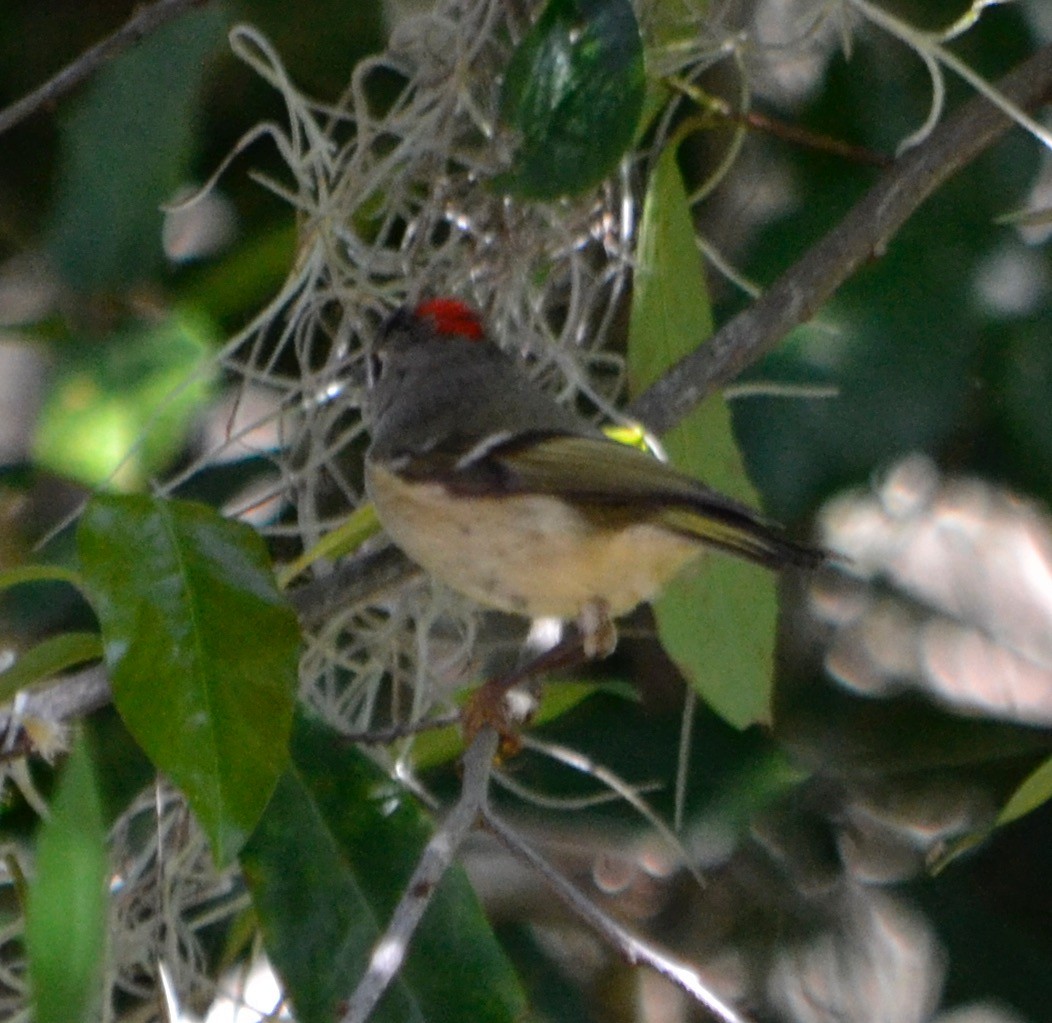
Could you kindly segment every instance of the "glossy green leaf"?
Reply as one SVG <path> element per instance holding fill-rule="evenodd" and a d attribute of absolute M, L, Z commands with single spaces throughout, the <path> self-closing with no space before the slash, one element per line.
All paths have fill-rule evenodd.
<path fill-rule="evenodd" d="M 241 860 L 264 931 L 268 953 L 287 985 L 299 1019 L 305 1023 L 327 1023 L 335 1018 L 336 1003 L 349 996 L 364 971 L 375 941 L 384 929 L 428 837 L 431 824 L 407 792 L 338 735 L 320 724 L 301 718 L 293 731 L 293 766 L 281 780 L 258 829 L 244 849 Z M 515 975 L 498 947 L 463 871 L 456 867 L 445 876 L 419 928 L 399 977 L 381 1002 L 373 1020 L 411 1021 L 440 1019 L 448 1023 L 516 1020 L 522 1018 L 524 999 Z"/>
<path fill-rule="evenodd" d="M 1003 807 L 997 819 L 997 825 L 1003 825 L 1009 823 L 1031 812 L 1052 798 L 1052 758 L 1045 761 L 1022 782 Z"/>
<path fill-rule="evenodd" d="M 85 1023 L 96 1018 L 100 1001 L 106 932 L 106 897 L 107 861 L 104 824 L 90 757 L 82 741 L 67 762 L 51 806 L 53 815 L 42 826 L 38 836 L 34 878 L 30 887 L 26 919 L 26 939 L 35 1023 Z"/>
<path fill-rule="evenodd" d="M 705 701 L 730 723 L 738 727 L 769 720 L 777 607 L 776 578 L 761 567 L 714 553 L 698 569 L 690 570 L 671 584 L 654 604 L 660 638 L 667 652 Z M 687 196 L 672 148 L 660 157 L 649 185 L 641 224 L 630 321 L 629 376 L 632 392 L 639 393 L 668 367 L 711 335 L 712 319 L 703 267 L 697 249 Z M 733 433 L 729 409 L 721 396 L 711 397 L 662 441 L 675 464 L 724 493 L 755 507 L 758 498 L 748 479 Z"/>
<path fill-rule="evenodd" d="M 102 68 L 62 126 L 60 172 L 49 245 L 53 257 L 66 282 L 79 291 L 117 289 L 150 276 L 162 266 L 161 232 L 163 215 L 160 207 L 185 179 L 193 147 L 198 99 L 208 67 L 208 57 L 225 44 L 224 29 L 227 18 L 222 4 L 210 3 L 187 11 Z"/>
<path fill-rule="evenodd" d="M 160 324 L 136 327 L 110 338 L 104 346 L 86 345 L 65 348 L 63 361 L 39 418 L 34 439 L 34 454 L 39 465 L 93 486 L 105 485 L 124 490 L 140 488 L 147 479 L 167 466 L 185 443 L 192 420 L 209 396 L 216 369 L 211 358 L 216 331 L 200 317 L 174 316 Z"/>
<path fill-rule="evenodd" d="M 508 67 L 502 95 L 502 114 L 507 124 L 518 133 L 520 142 L 512 168 L 493 182 L 498 188 L 529 198 L 550 199 L 587 190 L 609 175 L 632 142 L 641 113 L 645 87 L 642 40 L 630 0 L 550 0 L 539 19 L 520 44 Z"/>
<path fill-rule="evenodd" d="M 143 497 L 98 497 L 87 506 L 78 529 L 77 542 L 89 598 L 100 622 L 115 704 L 133 736 L 155 764 L 183 790 L 211 840 L 216 859 L 224 863 L 234 856 L 257 822 L 288 761 L 288 741 L 293 713 L 299 634 L 295 617 L 278 592 L 262 540 L 248 526 L 226 520 L 205 505 Z"/>
<path fill-rule="evenodd" d="M 102 643 L 98 634 L 89 632 L 72 632 L 57 635 L 46 639 L 19 656 L 12 666 L 0 674 L 0 703 L 5 703 L 14 698 L 18 691 L 39 681 L 51 678 L 65 670 L 90 661 L 96 660 L 102 656 Z"/>

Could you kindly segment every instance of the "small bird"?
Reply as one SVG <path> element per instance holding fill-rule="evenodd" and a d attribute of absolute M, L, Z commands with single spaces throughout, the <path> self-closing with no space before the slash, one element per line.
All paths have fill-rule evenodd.
<path fill-rule="evenodd" d="M 776 570 L 786 566 L 814 567 L 823 560 L 823 552 L 791 540 L 748 507 L 717 492 L 645 452 L 616 441 L 540 389 L 517 362 L 490 339 L 477 312 L 457 299 L 435 298 L 395 312 L 381 328 L 372 352 L 373 379 L 366 403 L 372 438 L 365 465 L 365 485 L 384 530 L 411 559 L 444 583 L 487 607 L 534 618 L 549 617 L 577 621 L 588 657 L 605 656 L 617 641 L 613 621 L 650 598 L 707 548 L 718 548 Z"/>

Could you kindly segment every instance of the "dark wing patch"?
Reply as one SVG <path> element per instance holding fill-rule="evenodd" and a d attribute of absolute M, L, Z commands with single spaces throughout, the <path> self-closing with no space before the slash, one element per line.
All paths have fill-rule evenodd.
<path fill-rule="evenodd" d="M 822 551 L 790 540 L 777 525 L 770 523 L 747 506 L 721 494 L 646 453 L 606 438 L 534 432 L 479 450 L 478 457 L 464 458 L 470 448 L 456 442 L 414 458 L 400 472 L 405 478 L 440 482 L 456 495 L 496 497 L 530 494 L 561 496 L 592 514 L 600 521 L 618 525 L 649 518 L 673 530 L 774 569 L 790 565 L 813 568 L 826 558 Z"/>

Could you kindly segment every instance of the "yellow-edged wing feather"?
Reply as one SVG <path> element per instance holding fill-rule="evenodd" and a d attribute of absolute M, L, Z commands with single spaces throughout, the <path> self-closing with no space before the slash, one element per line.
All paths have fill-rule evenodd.
<path fill-rule="evenodd" d="M 723 495 L 640 450 L 603 437 L 558 434 L 519 436 L 462 457 L 448 474 L 440 471 L 436 475 L 459 492 L 484 493 L 491 496 L 531 493 L 556 495 L 603 518 L 628 522 L 646 520 L 776 569 L 787 565 L 814 566 L 824 558 L 821 552 L 788 539 L 776 525 L 766 521 L 749 507 Z"/>

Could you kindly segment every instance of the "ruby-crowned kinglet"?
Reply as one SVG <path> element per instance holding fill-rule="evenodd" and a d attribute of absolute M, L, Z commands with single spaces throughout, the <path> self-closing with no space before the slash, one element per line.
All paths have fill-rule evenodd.
<path fill-rule="evenodd" d="M 411 559 L 452 588 L 489 607 L 528 616 L 578 620 L 593 653 L 605 652 L 606 640 L 589 641 L 611 621 L 649 599 L 707 547 L 719 548 L 774 569 L 789 565 L 815 566 L 823 553 L 792 541 L 748 508 L 636 448 L 619 443 L 538 388 L 516 362 L 488 339 L 473 309 L 454 299 L 431 299 L 413 310 L 399 309 L 382 327 L 373 351 L 374 377 L 366 404 L 373 434 L 365 465 L 365 484 L 384 529 Z"/>

